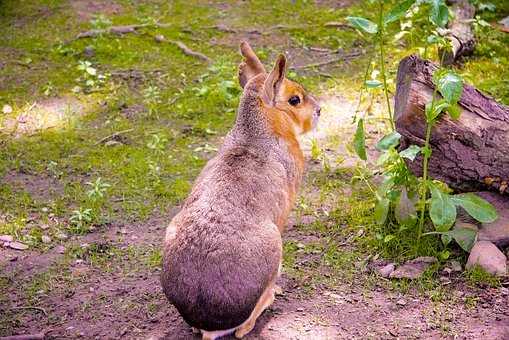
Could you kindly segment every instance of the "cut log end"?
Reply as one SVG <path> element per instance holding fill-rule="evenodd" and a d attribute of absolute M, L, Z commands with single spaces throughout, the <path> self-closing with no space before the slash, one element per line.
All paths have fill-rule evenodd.
<path fill-rule="evenodd" d="M 429 165 L 429 172 L 432 177 L 445 182 L 453 188 L 462 191 L 492 190 L 509 195 L 509 153 L 505 150 L 509 150 L 509 108 L 499 103 L 466 83 L 459 103 L 461 114 L 459 120 L 452 120 L 445 114 L 434 127 L 430 142 L 433 152 Z M 432 76 L 437 66 L 416 56 L 410 56 L 401 61 L 398 71 L 395 101 L 395 110 L 396 128 L 402 136 L 401 143 L 402 149 L 414 144 L 422 146 L 425 138 L 426 124 L 424 116 L 424 105 L 431 100 L 434 89 Z M 409 169 L 418 176 L 422 175 L 422 158 L 418 157 L 414 162 L 408 162 Z"/>

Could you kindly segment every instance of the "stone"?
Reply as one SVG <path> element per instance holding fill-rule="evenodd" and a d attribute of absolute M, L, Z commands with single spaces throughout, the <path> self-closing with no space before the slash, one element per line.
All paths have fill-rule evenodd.
<path fill-rule="evenodd" d="M 57 234 L 56 233 L 55 237 L 60 240 L 66 240 L 68 239 L 68 235 L 66 233 L 62 232 L 61 232 Z"/>
<path fill-rule="evenodd" d="M 496 208 L 498 215 L 498 219 L 491 223 L 486 223 L 482 224 L 479 230 L 478 237 L 478 241 L 489 241 L 500 247 L 504 247 L 509 246 L 509 197 L 491 192 L 479 192 L 475 193 L 489 202 Z"/>
<path fill-rule="evenodd" d="M 462 270 L 462 266 L 459 262 L 455 260 L 451 260 L 449 264 L 450 267 L 453 272 L 461 272 Z"/>
<path fill-rule="evenodd" d="M 65 248 L 64 246 L 60 245 L 58 245 L 55 249 L 57 253 L 62 254 L 64 254 L 66 249 Z"/>
<path fill-rule="evenodd" d="M 419 278 L 430 265 L 439 261 L 434 257 L 419 257 L 407 262 L 396 269 L 388 276 L 391 278 L 402 278 L 415 279 Z"/>
<path fill-rule="evenodd" d="M 51 237 L 50 237 L 46 235 L 42 235 L 41 240 L 44 244 L 47 244 L 51 243 Z"/>
<path fill-rule="evenodd" d="M 0 235 L 0 242 L 11 242 L 13 241 L 13 237 L 10 235 Z"/>
<path fill-rule="evenodd" d="M 479 241 L 475 243 L 470 253 L 466 266 L 469 269 L 477 265 L 484 269 L 485 271 L 494 275 L 502 276 L 506 275 L 507 271 L 506 257 L 492 242 L 486 241 Z"/>
<path fill-rule="evenodd" d="M 26 250 L 30 247 L 29 246 L 25 244 L 20 242 L 15 241 L 13 242 L 8 243 L 8 246 L 12 249 L 19 250 L 24 251 L 22 250 Z"/>
<path fill-rule="evenodd" d="M 95 48 L 91 45 L 89 45 L 85 47 L 83 52 L 84 56 L 89 57 L 94 57 L 95 55 Z"/>
<path fill-rule="evenodd" d="M 385 278 L 389 278 L 390 274 L 395 271 L 395 265 L 394 263 L 390 263 L 379 269 L 378 270 L 379 274 L 383 277 Z"/>

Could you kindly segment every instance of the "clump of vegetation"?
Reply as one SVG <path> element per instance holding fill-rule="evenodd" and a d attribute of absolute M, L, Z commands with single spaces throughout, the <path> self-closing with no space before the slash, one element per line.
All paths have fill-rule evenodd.
<path fill-rule="evenodd" d="M 347 17 L 348 21 L 359 30 L 374 37 L 375 43 L 379 48 L 379 52 L 382 81 L 367 79 L 372 63 L 368 64 L 360 97 L 366 90 L 382 88 L 386 101 L 388 114 L 386 121 L 391 131 L 378 142 L 376 146 L 382 153 L 377 162 L 384 179 L 378 190 L 372 190 L 378 201 L 375 210 L 375 219 L 381 225 L 392 225 L 380 237 L 382 244 L 392 244 L 405 234 L 415 236 L 414 244 L 417 248 L 423 235 L 440 235 L 445 247 L 454 239 L 466 251 L 471 251 L 477 232 L 471 229 L 451 229 L 457 217 L 457 208 L 461 207 L 474 218 L 482 223 L 493 222 L 498 216 L 493 206 L 483 199 L 471 193 L 452 195 L 446 184 L 429 178 L 428 173 L 429 160 L 432 155 L 430 140 L 433 128 L 443 114 L 448 113 L 452 119 L 458 119 L 461 112 L 457 104 L 461 96 L 464 81 L 457 73 L 442 66 L 432 75 L 435 88 L 432 99 L 426 106 L 425 113 L 427 126 L 424 146 L 411 145 L 405 150 L 397 151 L 401 135 L 395 131 L 395 124 L 388 92 L 385 52 L 386 27 L 402 18 L 414 7 L 416 12 L 421 11 L 427 15 L 428 35 L 424 41 L 423 53 L 425 58 L 432 47 L 436 50 L 450 48 L 450 42 L 437 33 L 445 27 L 449 19 L 449 9 L 443 0 L 417 2 L 413 0 L 408 0 L 399 3 L 386 13 L 383 0 L 378 2 L 380 7 L 377 23 L 361 17 Z M 353 142 L 354 149 L 361 160 L 367 160 L 364 118 L 359 118 Z M 412 161 L 421 153 L 423 174 L 419 179 L 409 171 L 405 159 Z M 440 252 L 440 258 L 447 259 L 450 253 L 446 248 Z"/>

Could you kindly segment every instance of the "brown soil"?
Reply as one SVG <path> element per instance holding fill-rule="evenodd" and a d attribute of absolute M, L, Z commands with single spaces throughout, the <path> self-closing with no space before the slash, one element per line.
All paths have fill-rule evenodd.
<path fill-rule="evenodd" d="M 255 329 L 247 339 L 386 339 L 393 338 L 432 339 L 456 337 L 460 339 L 509 339 L 509 309 L 507 299 L 498 288 L 488 289 L 475 295 L 466 288 L 453 290 L 451 298 L 439 303 L 426 300 L 422 297 L 411 294 L 403 296 L 376 286 L 369 291 L 354 283 L 328 287 L 323 285 L 310 292 L 303 290 L 301 281 L 291 279 L 284 273 L 279 282 L 283 289 L 283 294 L 277 297 L 276 302 L 259 320 Z M 158 339 L 197 339 L 173 307 L 168 304 L 160 289 L 158 268 L 134 267 L 123 261 L 113 261 L 104 268 L 91 264 L 87 260 L 70 263 L 68 269 L 73 278 L 72 283 L 64 281 L 51 281 L 51 289 L 28 301 L 21 291 L 16 290 L 16 282 L 25 280 L 39 271 L 43 271 L 60 256 L 51 251 L 47 255 L 19 253 L 17 260 L 8 264 L 2 263 L 2 271 L 10 278 L 9 301 L 0 307 L 3 313 L 17 319 L 14 334 L 48 332 L 48 338 L 127 339 L 153 338 Z M 126 231 L 124 227 L 113 226 L 106 231 L 95 233 L 68 243 L 113 245 L 123 250 L 134 244 L 157 245 L 163 236 L 165 218 L 158 218 L 147 224 L 134 226 Z M 287 238 L 299 242 L 313 241 L 317 238 L 294 228 L 289 230 Z M 469 309 L 462 303 L 467 297 L 473 297 L 479 301 L 475 306 Z M 11 256 L 13 251 L 0 250 L 2 257 Z M 26 307 L 37 307 L 43 309 L 30 309 Z"/>

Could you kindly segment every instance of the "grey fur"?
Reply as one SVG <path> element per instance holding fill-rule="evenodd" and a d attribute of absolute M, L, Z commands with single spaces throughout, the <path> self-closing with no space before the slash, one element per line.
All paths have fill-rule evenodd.
<path fill-rule="evenodd" d="M 163 254 L 163 269 L 161 280 L 164 292 L 169 300 L 191 326 L 208 331 L 223 330 L 237 327 L 247 320 L 264 290 L 277 274 L 282 255 L 282 242 L 280 232 L 276 226 L 288 211 L 289 189 L 296 190 L 301 180 L 301 174 L 285 143 L 271 133 L 263 115 L 259 110 L 259 89 L 267 74 L 259 74 L 246 84 L 239 108 L 236 122 L 215 158 L 209 161 L 196 181 L 190 195 L 186 200 L 180 213 L 176 215 L 172 222 L 176 229 L 175 237 L 165 242 Z"/>

